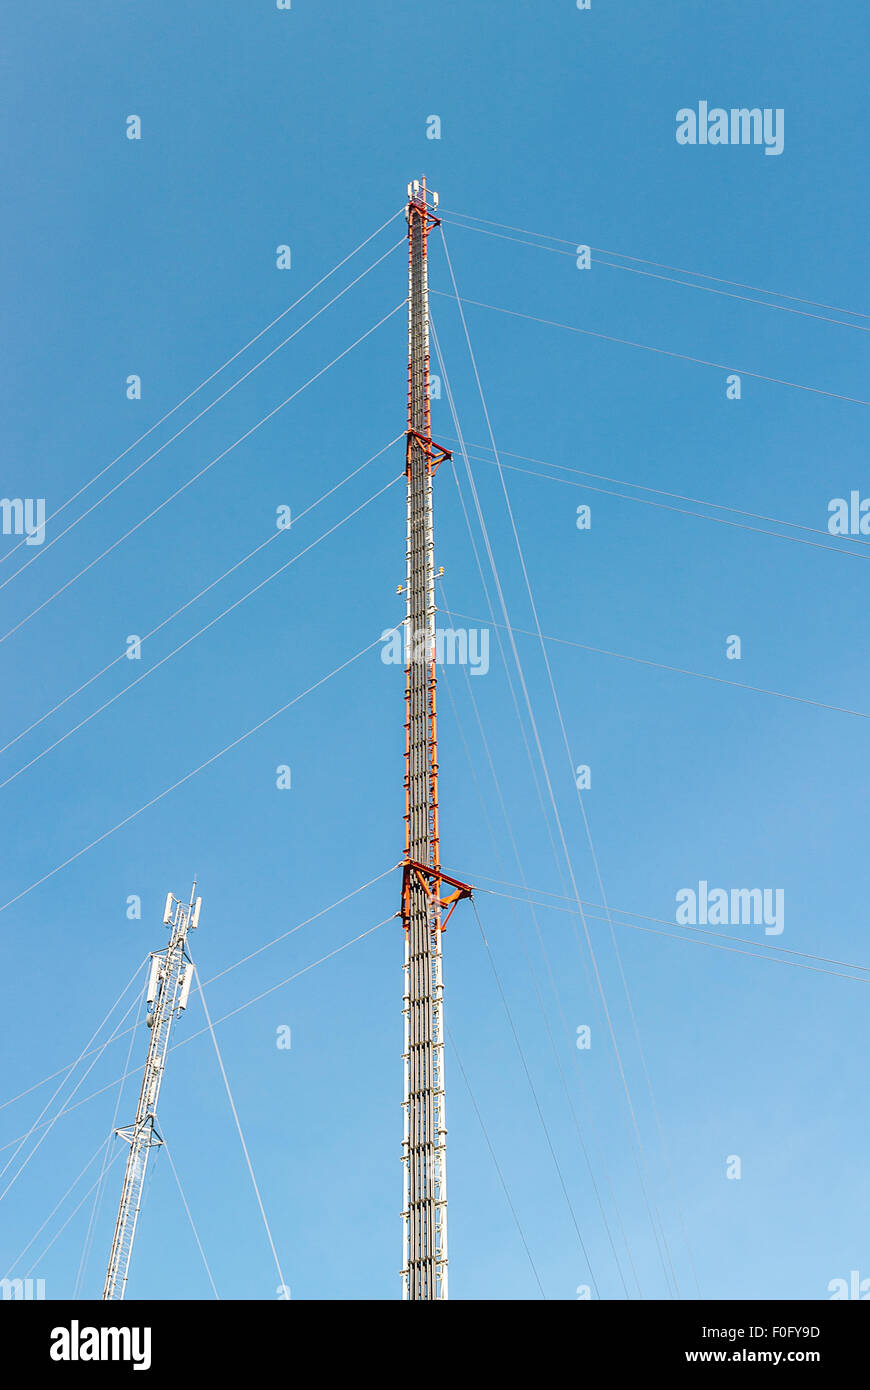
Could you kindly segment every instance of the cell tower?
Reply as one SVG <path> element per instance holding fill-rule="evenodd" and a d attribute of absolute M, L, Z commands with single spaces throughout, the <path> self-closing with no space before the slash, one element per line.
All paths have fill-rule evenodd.
<path fill-rule="evenodd" d="M 437 194 L 427 191 L 425 180 L 408 185 L 409 301 L 409 359 L 407 455 L 407 509 L 405 653 L 406 661 L 405 847 L 401 913 L 404 929 L 404 1180 L 402 1297 L 411 1300 L 447 1299 L 448 1287 L 443 987 L 441 934 L 458 899 L 471 896 L 471 887 L 442 873 L 439 860 L 438 775 L 436 723 L 436 679 L 437 661 L 432 480 L 438 465 L 452 455 L 431 439 L 427 242 L 429 230 L 436 225 Z M 442 898 L 445 882 L 455 891 Z"/>
<path fill-rule="evenodd" d="M 201 904 L 194 883 L 189 904 L 185 905 L 171 894 L 167 895 L 163 922 L 171 928 L 168 947 L 152 954 L 146 997 L 149 1012 L 146 1020 L 150 1033 L 145 1067 L 134 1124 L 115 1131 L 130 1146 L 102 1300 L 122 1300 L 125 1294 L 133 1245 L 141 1204 L 149 1151 L 163 1142 L 157 1129 L 156 1112 L 161 1083 L 165 1067 L 173 1021 L 186 1007 L 194 970 L 186 949 L 187 932 L 198 926 Z"/>

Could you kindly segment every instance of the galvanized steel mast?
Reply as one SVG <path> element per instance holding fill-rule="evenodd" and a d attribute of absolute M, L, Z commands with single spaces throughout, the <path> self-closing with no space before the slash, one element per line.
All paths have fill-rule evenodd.
<path fill-rule="evenodd" d="M 115 1132 L 130 1145 L 102 1300 L 122 1300 L 125 1294 L 134 1239 L 142 1201 L 149 1151 L 163 1142 L 156 1125 L 157 1102 L 165 1068 L 173 1020 L 186 1008 L 193 975 L 193 965 L 186 953 L 187 930 L 197 928 L 201 904 L 194 885 L 188 905 L 167 894 L 163 924 L 170 927 L 170 941 L 166 948 L 152 954 L 146 998 L 149 1011 L 146 1022 L 150 1031 L 146 1061 L 134 1123 Z"/>

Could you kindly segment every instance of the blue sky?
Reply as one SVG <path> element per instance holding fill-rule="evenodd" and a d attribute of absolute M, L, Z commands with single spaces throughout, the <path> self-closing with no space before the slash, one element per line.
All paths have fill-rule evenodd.
<path fill-rule="evenodd" d="M 427 6 L 192 1 L 127 7 L 95 0 L 85 14 L 7 3 L 3 103 L 4 251 L 3 495 L 62 504 L 401 207 L 408 179 L 425 175 L 439 194 L 460 294 L 494 306 L 744 370 L 740 401 L 725 400 L 725 370 L 467 306 L 467 324 L 497 445 L 505 451 L 826 531 L 829 499 L 867 491 L 865 431 L 866 399 L 865 319 L 818 305 L 864 312 L 865 19 L 857 6 L 618 4 L 437 2 Z M 162 902 L 198 878 L 205 905 L 193 949 L 204 981 L 381 874 L 371 887 L 205 988 L 215 1019 L 324 957 L 396 911 L 402 843 L 403 676 L 379 660 L 377 638 L 403 616 L 404 506 L 401 440 L 158 633 L 0 755 L 2 782 L 306 546 L 312 549 L 1 790 L 4 1096 L 8 1100 L 75 1059 L 146 953 L 163 945 Z M 642 1143 L 638 1160 L 583 932 L 576 916 L 479 892 L 476 903 L 529 1073 L 523 1067 L 473 912 L 461 904 L 446 933 L 451 1297 L 572 1298 L 588 1283 L 604 1297 L 825 1298 L 830 1280 L 869 1270 L 864 996 L 855 981 L 616 925 L 587 921 Z M 568 641 L 841 707 L 842 713 L 573 648 L 547 646 L 570 762 L 537 638 L 515 639 L 581 898 L 602 901 L 571 768 L 592 768 L 584 805 L 608 903 L 673 936 L 676 892 L 696 884 L 784 890 L 785 932 L 725 925 L 723 933 L 839 961 L 870 963 L 866 941 L 866 554 L 828 551 L 506 469 L 504 476 L 542 631 Z M 67 588 L 68 581 L 402 302 L 408 276 L 401 246 L 49 549 L 53 537 L 403 236 L 399 218 L 64 511 L 38 549 L 2 536 L 1 593 L 4 745 L 274 533 L 277 506 L 303 511 L 404 430 L 407 338 L 403 308 Z M 401 928 L 392 921 L 217 1027 L 218 1038 L 284 1274 L 294 1298 L 396 1298 L 401 1251 Z M 449 606 L 493 630 L 491 671 L 478 678 L 448 667 L 440 688 L 442 863 L 451 873 L 485 887 L 572 895 L 552 805 L 540 802 L 516 711 L 451 469 L 436 477 L 437 557 Z M 197 1000 L 179 1021 L 160 1119 L 221 1297 L 274 1298 L 278 1280 L 215 1057 Z M 74 1098 L 108 1087 L 56 1123 L 1 1204 L 3 1275 L 111 1129 L 129 1038 L 108 1046 Z M 165 1155 L 157 1156 L 133 1259 L 130 1297 L 207 1298 L 211 1290 Z M 432 310 L 465 439 L 490 441 L 438 233 L 432 239 Z M 783 109 L 785 148 L 678 146 L 675 112 L 699 103 Z M 94 1200 L 87 1197 L 43 1257 L 40 1253 L 98 1175 L 91 1167 L 15 1268 L 45 1279 L 48 1298 L 73 1293 Z M 512 623 L 535 626 L 497 468 L 470 464 Z M 572 257 L 470 231 L 456 213 L 479 218 L 597 248 L 587 272 Z M 107 1176 L 81 1292 L 99 1297 L 120 1185 L 120 1163 Z M 51 872 L 373 642 L 367 654 L 56 873 Z M 615 252 L 801 298 L 787 301 L 695 278 L 694 288 L 614 268 Z M 57 1081 L 0 1110 L 0 1144 L 29 1132 Z M 435 435 L 454 443 L 446 394 L 432 403 Z M 476 701 L 511 826 L 504 819 L 471 697 Z M 479 1110 L 532 1259 L 528 1259 L 477 1114 Z M 580 1129 L 616 1249 L 615 1259 L 577 1134 Z M 117 1122 L 133 1119 L 136 1081 L 126 1083 Z M 665 1233 L 656 1240 L 637 1166 Z M 742 637 L 741 660 L 725 659 L 728 635 Z M 142 140 L 125 138 L 128 115 L 141 116 Z M 572 1045 L 581 1025 L 593 1028 L 589 1052 Z M 292 768 L 292 789 L 276 789 L 278 765 Z M 291 270 L 276 269 L 277 246 L 291 247 Z M 475 515 L 461 456 L 462 498 Z"/>

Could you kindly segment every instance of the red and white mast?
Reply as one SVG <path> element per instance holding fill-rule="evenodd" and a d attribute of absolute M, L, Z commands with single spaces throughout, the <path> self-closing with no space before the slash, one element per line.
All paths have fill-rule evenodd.
<path fill-rule="evenodd" d="M 408 426 L 406 459 L 407 519 L 405 650 L 406 655 L 405 852 L 401 911 L 405 942 L 404 973 L 405 1066 L 403 1164 L 404 1176 L 402 1289 L 405 1300 L 447 1299 L 448 1287 L 442 932 L 456 901 L 471 894 L 470 887 L 442 873 L 439 856 L 438 781 L 436 701 L 436 621 L 432 481 L 435 470 L 451 453 L 432 442 L 430 426 L 430 382 L 427 243 L 429 230 L 437 224 L 437 195 L 427 190 L 425 179 L 408 186 L 409 310 Z M 444 883 L 454 890 L 442 897 Z"/>

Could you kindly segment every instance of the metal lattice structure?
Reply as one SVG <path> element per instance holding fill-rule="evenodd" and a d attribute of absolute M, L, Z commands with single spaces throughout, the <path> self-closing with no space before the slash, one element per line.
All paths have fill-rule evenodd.
<path fill-rule="evenodd" d="M 141 1206 L 149 1152 L 163 1142 L 157 1127 L 156 1109 L 174 1020 L 186 1007 L 193 976 L 193 967 L 186 950 L 187 932 L 197 927 L 201 904 L 194 885 L 188 905 L 167 894 L 163 924 L 170 927 L 170 940 L 167 948 L 152 954 L 146 996 L 148 1008 L 147 1023 L 150 1033 L 146 1061 L 134 1123 L 115 1132 L 130 1145 L 102 1300 L 122 1300 L 125 1294 L 134 1239 Z"/>
<path fill-rule="evenodd" d="M 442 955 L 443 910 L 470 893 L 469 887 L 442 873 L 439 860 L 438 787 L 436 700 L 436 622 L 432 480 L 434 471 L 450 454 L 431 440 L 427 238 L 436 219 L 437 196 L 427 192 L 425 180 L 408 188 L 409 298 L 409 374 L 408 385 L 406 606 L 405 629 L 406 679 L 406 824 L 402 911 L 405 941 L 404 982 L 405 1063 L 403 1164 L 404 1178 L 402 1294 L 408 1300 L 446 1300 L 448 1293 L 445 1087 Z M 440 896 L 443 881 L 456 890 L 446 899 Z"/>

